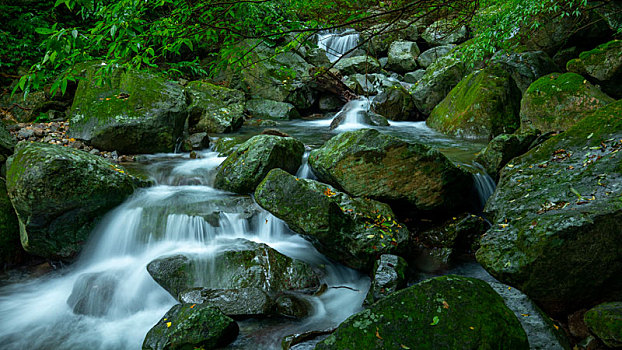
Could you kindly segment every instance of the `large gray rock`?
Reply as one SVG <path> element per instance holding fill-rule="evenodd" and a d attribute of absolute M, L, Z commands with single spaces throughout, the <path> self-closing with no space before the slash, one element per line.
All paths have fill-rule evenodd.
<path fill-rule="evenodd" d="M 246 105 L 246 109 L 249 114 L 254 117 L 288 120 L 299 118 L 300 115 L 293 105 L 289 103 L 263 99 L 254 99 L 248 101 Z"/>
<path fill-rule="evenodd" d="M 232 132 L 240 128 L 244 120 L 244 113 L 245 99 L 244 94 L 240 91 L 223 87 L 200 81 L 192 81 L 186 87 L 186 92 L 189 99 L 188 113 L 189 112 L 188 126 L 192 132 L 222 133 Z"/>
<path fill-rule="evenodd" d="M 333 66 L 338 70 L 344 75 L 349 75 L 357 73 L 361 74 L 376 73 L 380 72 L 380 65 L 378 61 L 374 58 L 369 56 L 353 56 L 355 57 L 342 58 Z"/>
<path fill-rule="evenodd" d="M 419 56 L 420 52 L 419 48 L 415 42 L 403 41 L 396 41 L 391 44 L 388 54 L 388 59 L 386 69 L 401 73 L 411 72 L 417 68 L 417 57 Z"/>
<path fill-rule="evenodd" d="M 379 300 L 405 287 L 407 282 L 407 274 L 408 264 L 402 257 L 390 254 L 383 254 L 375 261 L 372 278 L 372 282 L 365 301 L 366 304 L 370 305 Z"/>
<path fill-rule="evenodd" d="M 476 156 L 475 161 L 483 166 L 487 174 L 496 179 L 498 179 L 501 170 L 510 160 L 527 152 L 531 144 L 537 137 L 537 133 L 523 133 L 519 134 L 501 134 L 492 139 L 484 149 Z"/>
<path fill-rule="evenodd" d="M 371 106 L 371 110 L 391 120 L 401 121 L 408 120 L 415 120 L 419 117 L 413 100 L 410 93 L 400 84 L 395 84 L 391 86 L 382 88 L 380 93 L 374 97 Z"/>
<path fill-rule="evenodd" d="M 421 53 L 417 58 L 417 62 L 421 67 L 426 68 L 428 67 L 438 60 L 438 59 L 447 55 L 455 48 L 455 45 L 449 44 L 451 45 L 444 45 L 431 48 Z"/>
<path fill-rule="evenodd" d="M 539 78 L 547 74 L 558 71 L 559 69 L 550 57 L 544 51 L 510 52 L 501 50 L 494 54 L 491 60 L 494 64 L 498 65 L 510 73 L 519 89 L 524 93 L 531 84 Z"/>
<path fill-rule="evenodd" d="M 461 43 L 467 39 L 467 29 L 464 25 L 453 20 L 442 19 L 434 23 L 427 28 L 422 35 L 422 38 L 429 44 L 433 46 Z"/>
<path fill-rule="evenodd" d="M 444 99 L 447 95 L 462 79 L 467 73 L 466 66 L 460 60 L 450 57 L 443 57 L 427 68 L 425 74 L 412 89 L 411 94 L 419 111 L 428 116 L 435 106 Z"/>
<path fill-rule="evenodd" d="M 177 84 L 149 74 L 118 69 L 112 72 L 110 83 L 99 87 L 96 83 L 96 67 L 89 67 L 85 80 L 80 80 L 71 109 L 69 136 L 85 140 L 98 149 L 132 154 L 141 153 L 172 152 L 175 148 L 177 140 L 181 137 L 187 116 L 186 97 L 182 88 Z"/>
<path fill-rule="evenodd" d="M 344 83 L 357 94 L 362 95 L 374 95 L 376 92 L 376 87 L 377 79 L 376 75 L 370 74 L 357 74 L 359 73 L 348 76 Z"/>
<path fill-rule="evenodd" d="M 247 288 L 229 289 L 194 288 L 180 293 L 179 298 L 180 302 L 188 304 L 200 304 L 204 303 L 209 305 L 218 309 L 228 316 L 237 317 L 268 316 L 273 312 L 273 301 L 267 293 L 262 288 L 252 287 Z"/>
<path fill-rule="evenodd" d="M 24 249 L 31 254 L 53 259 L 65 259 L 74 257 L 80 250 L 97 221 L 109 210 L 121 203 L 134 191 L 136 179 L 126 173 L 123 168 L 100 157 L 66 147 L 42 143 L 23 143 L 7 161 L 7 190 L 19 220 L 21 240 Z"/>
<path fill-rule="evenodd" d="M 365 271 L 370 270 L 377 254 L 388 253 L 406 249 L 405 244 L 408 239 L 408 231 L 400 224 L 395 221 L 393 213 L 388 205 L 376 201 L 350 197 L 330 186 L 313 180 L 299 179 L 279 169 L 275 169 L 269 173 L 257 188 L 255 195 L 258 204 L 286 222 L 293 230 L 310 238 L 319 250 L 328 256 L 348 266 Z"/>

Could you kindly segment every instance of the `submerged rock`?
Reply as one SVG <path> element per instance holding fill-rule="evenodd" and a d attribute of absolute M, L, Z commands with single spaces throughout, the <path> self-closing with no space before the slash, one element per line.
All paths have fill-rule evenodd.
<path fill-rule="evenodd" d="M 290 173 L 295 173 L 301 164 L 304 151 L 303 143 L 293 138 L 270 135 L 257 135 L 242 144 L 234 151 L 228 157 L 218 168 L 214 183 L 214 187 L 242 194 L 253 192 L 259 183 L 271 169 L 280 168 Z"/>
<path fill-rule="evenodd" d="M 176 304 L 164 316 L 147 334 L 142 346 L 142 350 L 179 350 L 199 348 L 209 350 L 223 347 L 234 341 L 240 331 L 236 322 L 218 310 L 206 304 Z"/>
<path fill-rule="evenodd" d="M 79 276 L 74 284 L 72 292 L 67 300 L 67 304 L 71 307 L 74 313 L 84 315 L 99 317 L 106 315 L 111 304 L 118 281 L 117 277 L 112 273 L 86 273 Z"/>
<path fill-rule="evenodd" d="M 584 320 L 590 331 L 600 339 L 606 345 L 611 348 L 622 347 L 622 302 L 607 302 L 599 305 L 587 311 L 584 316 Z"/>
<path fill-rule="evenodd" d="M 364 129 L 340 134 L 327 141 L 322 147 L 311 152 L 309 161 L 314 173 L 321 180 L 343 190 L 353 196 L 363 196 L 390 203 L 400 203 L 401 209 L 420 210 L 451 210 L 464 204 L 470 192 L 473 180 L 469 174 L 449 161 L 443 154 L 421 143 L 409 143 L 395 137 L 381 133 L 373 129 Z M 404 203 L 408 203 L 409 208 L 404 208 Z"/>
<path fill-rule="evenodd" d="M 588 77 L 596 83 L 600 84 L 603 90 L 607 93 L 617 98 L 622 98 L 622 88 L 619 83 L 622 79 L 622 56 L 620 53 L 622 50 L 622 40 L 614 40 L 601 45 L 594 49 L 581 53 L 578 59 L 572 60 L 567 63 L 567 67 L 568 71 L 577 73 Z"/>
<path fill-rule="evenodd" d="M 333 334 L 317 345 L 316 349 L 481 349 L 487 348 L 520 349 L 530 349 L 525 332 L 512 312 L 504 304 L 500 296 L 486 283 L 476 279 L 449 275 L 430 279 L 398 292 L 392 294 L 376 303 L 366 310 L 352 316 L 342 323 Z"/>
<path fill-rule="evenodd" d="M 394 252 L 404 248 L 408 238 L 408 231 L 400 224 L 395 221 L 393 213 L 388 205 L 375 201 L 351 197 L 330 186 L 313 180 L 299 179 L 279 169 L 275 169 L 270 172 L 257 188 L 255 195 L 258 204 L 286 222 L 293 230 L 310 238 L 318 249 L 329 257 L 355 269 L 370 270 L 377 254 Z"/>
<path fill-rule="evenodd" d="M 497 189 L 484 208 L 494 225 L 483 237 L 476 257 L 484 268 L 499 280 L 520 289 L 537 302 L 550 310 L 571 305 L 587 303 L 600 297 L 603 293 L 621 288 L 619 276 L 622 271 L 621 244 L 619 239 L 622 216 L 622 202 L 619 195 L 622 190 L 622 141 L 622 101 L 611 104 L 584 118 L 564 133 L 552 138 L 520 157 L 515 159 L 503 169 Z"/>
<path fill-rule="evenodd" d="M 408 267 L 407 263 L 402 257 L 390 254 L 383 254 L 375 261 L 373 272 L 371 285 L 364 303 L 370 305 L 379 300 L 405 287 L 407 282 L 406 275 Z"/>
<path fill-rule="evenodd" d="M 16 153 L 7 160 L 7 188 L 9 196 L 19 218 L 21 241 L 24 249 L 31 254 L 53 259 L 68 259 L 74 257 L 80 250 L 98 220 L 109 210 L 123 202 L 134 190 L 136 180 L 121 167 L 100 157 L 66 147 L 42 143 L 24 143 L 17 146 Z"/>
<path fill-rule="evenodd" d="M 186 92 L 189 98 L 188 115 L 188 127 L 195 132 L 222 133 L 232 132 L 240 128 L 244 120 L 244 111 L 245 101 L 244 94 L 240 91 L 200 81 L 192 81 L 186 87 Z"/>

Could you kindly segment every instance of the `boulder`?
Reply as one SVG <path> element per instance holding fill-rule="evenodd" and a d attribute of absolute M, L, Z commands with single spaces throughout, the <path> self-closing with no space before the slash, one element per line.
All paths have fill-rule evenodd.
<path fill-rule="evenodd" d="M 413 72 L 409 72 L 404 75 L 404 82 L 412 84 L 416 84 L 424 75 L 425 74 L 425 70 L 424 69 L 420 69 Z"/>
<path fill-rule="evenodd" d="M 191 149 L 194 150 L 200 150 L 208 148 L 210 145 L 210 140 L 209 135 L 205 132 L 201 132 L 199 133 L 194 133 L 188 136 L 187 141 L 189 144 Z"/>
<path fill-rule="evenodd" d="M 177 304 L 171 308 L 157 324 L 149 330 L 142 345 L 142 350 L 166 350 L 203 349 L 207 350 L 221 348 L 234 341 L 239 333 L 239 327 L 235 321 L 218 310 L 206 304 Z"/>
<path fill-rule="evenodd" d="M 85 80 L 80 80 L 71 109 L 69 136 L 88 141 L 91 145 L 101 150 L 114 151 L 130 154 L 142 153 L 173 152 L 178 139 L 182 134 L 187 115 L 186 98 L 183 89 L 177 84 L 156 76 L 140 72 L 116 70 L 111 73 L 110 84 L 96 85 L 96 67 L 89 67 Z"/>
<path fill-rule="evenodd" d="M 232 154 L 242 144 L 247 141 L 250 137 L 246 135 L 241 135 L 237 136 L 223 136 L 216 139 L 212 144 L 212 148 L 215 152 L 219 152 L 219 157 L 226 157 Z"/>
<path fill-rule="evenodd" d="M 591 332 L 595 335 L 607 346 L 613 348 L 622 347 L 622 302 L 608 302 L 599 305 L 587 311 L 584 316 L 585 323 Z"/>
<path fill-rule="evenodd" d="M 377 57 L 387 54 L 388 51 L 392 43 L 396 41 L 416 41 L 419 39 L 420 25 L 407 20 L 400 20 L 393 23 L 385 23 L 374 25 L 361 32 L 362 39 L 367 41 L 364 46 L 370 55 Z"/>
<path fill-rule="evenodd" d="M 353 74 L 347 77 L 345 81 L 344 80 L 345 85 L 357 94 L 362 95 L 374 95 L 376 92 L 376 86 L 377 80 L 375 75 L 369 74 L 360 74 L 356 73 L 358 74 Z"/>
<path fill-rule="evenodd" d="M 353 57 L 343 58 L 336 62 L 334 66 L 341 74 L 346 75 L 351 75 L 357 73 L 361 74 L 376 73 L 380 72 L 380 65 L 378 61 L 374 58 L 369 56 L 355 56 Z"/>
<path fill-rule="evenodd" d="M 325 95 L 320 97 L 318 103 L 318 107 L 321 112 L 327 112 L 336 111 L 340 109 L 344 104 L 339 98 L 334 95 Z"/>
<path fill-rule="evenodd" d="M 376 261 L 372 273 L 372 281 L 364 303 L 370 305 L 379 300 L 386 297 L 400 289 L 405 288 L 407 281 L 407 274 L 408 264 L 403 258 L 396 255 L 388 254 L 382 254 Z"/>
<path fill-rule="evenodd" d="M 529 345 L 525 332 L 514 314 L 504 304 L 500 296 L 486 283 L 477 279 L 449 275 L 426 280 L 406 289 L 394 293 L 374 304 L 370 308 L 352 316 L 342 323 L 333 334 L 318 344 L 315 349 L 492 349 L 529 349 Z"/>
<path fill-rule="evenodd" d="M 13 153 L 16 143 L 15 139 L 8 131 L 5 127 L 4 123 L 0 122 L 0 166 L 4 163 L 9 156 Z"/>
<path fill-rule="evenodd" d="M 580 75 L 573 73 L 562 74 L 554 73 L 536 80 L 526 91 L 521 102 L 520 115 L 521 130 L 536 129 L 543 133 L 554 131 L 565 131 L 586 115 L 610 103 L 615 101 Z"/>
<path fill-rule="evenodd" d="M 417 62 L 423 69 L 428 67 L 438 60 L 438 59 L 447 55 L 455 48 L 455 45 L 449 44 L 451 45 L 444 45 L 431 48 L 421 53 L 417 58 Z"/>
<path fill-rule="evenodd" d="M 521 133 L 519 134 L 501 134 L 492 139 L 488 144 L 475 158 L 475 162 L 479 163 L 492 178 L 497 179 L 501 170 L 510 160 L 527 152 L 532 142 L 536 140 L 537 133 Z"/>
<path fill-rule="evenodd" d="M 240 91 L 200 81 L 194 81 L 187 84 L 186 91 L 189 100 L 188 113 L 188 127 L 193 132 L 222 133 L 227 133 L 235 131 L 242 126 L 244 119 L 244 113 L 245 99 L 244 94 Z"/>
<path fill-rule="evenodd" d="M 388 59 L 386 69 L 401 73 L 411 72 L 417 68 L 417 57 L 419 56 L 420 52 L 419 48 L 415 42 L 405 41 L 396 41 L 391 44 L 388 54 Z"/>
<path fill-rule="evenodd" d="M 458 44 L 466 40 L 468 35 L 467 28 L 463 24 L 453 20 L 442 19 L 435 22 L 427 28 L 422 35 L 422 37 L 426 42 L 432 46 L 446 45 L 451 44 Z"/>
<path fill-rule="evenodd" d="M 455 58 L 445 56 L 440 59 L 426 69 L 425 74 L 411 90 L 411 94 L 419 111 L 428 116 L 435 106 L 444 99 L 447 95 L 462 79 L 467 72 L 466 67 L 463 62 Z"/>
<path fill-rule="evenodd" d="M 557 66 L 551 58 L 545 52 L 541 51 L 511 52 L 501 50 L 494 54 L 491 60 L 493 64 L 498 66 L 510 73 L 516 84 L 523 94 L 531 84 L 539 78 L 547 74 L 555 72 L 559 70 Z"/>
<path fill-rule="evenodd" d="M 0 177 L 0 268 L 20 261 L 24 254 L 20 239 L 19 223 L 13 207 L 7 194 L 6 184 L 4 179 Z"/>
<path fill-rule="evenodd" d="M 519 126 L 520 92 L 508 72 L 497 66 L 490 66 L 482 70 L 471 73 L 452 89 L 449 93 L 440 103 L 436 105 L 425 122 L 431 128 L 446 134 L 464 138 L 491 139 L 500 134 L 514 132 Z"/>
<path fill-rule="evenodd" d="M 263 99 L 254 99 L 248 101 L 246 105 L 246 109 L 249 114 L 254 117 L 267 118 L 283 120 L 288 120 L 300 118 L 300 115 L 293 105 L 289 103 Z"/>
<path fill-rule="evenodd" d="M 622 121 L 622 100 L 607 106 L 585 117 L 567 131 L 546 141 L 510 163 L 503 169 L 497 189 L 487 203 L 485 210 L 493 225 L 481 239 L 481 246 L 476 255 L 481 265 L 499 281 L 517 287 L 550 312 L 577 304 L 581 305 L 600 298 L 602 293 L 622 288 L 619 277 L 622 272 L 622 261 L 619 223 L 622 218 L 622 205 L 619 194 L 622 189 Z"/>
<path fill-rule="evenodd" d="M 253 192 L 258 184 L 272 168 L 280 168 L 294 175 L 301 164 L 304 147 L 303 143 L 293 138 L 270 135 L 257 135 L 242 144 L 228 156 L 226 160 L 218 167 L 214 183 L 216 188 L 243 194 Z"/>
<path fill-rule="evenodd" d="M 472 179 L 470 174 L 453 164 L 440 152 L 420 143 L 409 143 L 398 138 L 381 133 L 373 129 L 364 129 L 340 134 L 330 139 L 322 147 L 311 152 L 308 162 L 320 180 L 343 190 L 353 196 L 363 196 L 389 203 L 401 203 L 400 207 L 406 209 L 404 204 L 408 203 L 408 209 L 428 210 L 451 210 L 463 204 L 471 189 Z"/>
<path fill-rule="evenodd" d="M 138 180 L 126 173 L 125 169 L 103 158 L 81 151 L 66 147 L 43 143 L 21 143 L 7 162 L 7 187 L 8 193 L 19 220 L 21 241 L 24 248 L 29 253 L 51 259 L 66 259 L 74 257 L 80 250 L 98 220 L 111 209 L 120 204 L 134 191 L 135 184 Z"/>
<path fill-rule="evenodd" d="M 353 268 L 366 271 L 372 268 L 377 254 L 394 252 L 403 249 L 408 238 L 408 231 L 400 224 L 395 221 L 393 212 L 388 205 L 376 201 L 359 198 L 353 198 L 329 185 L 312 180 L 296 178 L 279 169 L 275 169 L 262 181 L 255 192 L 255 197 L 258 204 L 286 222 L 293 230 L 310 238 L 318 249 L 329 257 Z"/>
<path fill-rule="evenodd" d="M 372 111 L 381 115 L 391 120 L 399 121 L 410 120 L 416 120 L 419 115 L 418 114 L 413 100 L 409 92 L 400 84 L 394 84 L 390 86 L 382 88 L 380 93 L 374 97 L 371 107 Z"/>
<path fill-rule="evenodd" d="M 247 317 L 266 316 L 271 314 L 274 302 L 262 288 L 252 287 L 248 288 L 228 289 L 195 288 L 180 293 L 179 298 L 180 302 L 188 304 L 207 304 L 218 309 L 229 317 Z"/>
<path fill-rule="evenodd" d="M 616 98 L 622 98 L 622 87 L 620 83 L 622 79 L 622 49 L 622 40 L 613 40 L 603 44 L 592 50 L 581 53 L 577 59 L 572 60 L 567 63 L 567 70 L 587 77 L 595 83 L 599 84 L 605 92 Z"/>
<path fill-rule="evenodd" d="M 299 295 L 293 294 L 283 294 L 276 298 L 275 303 L 275 308 L 278 315 L 287 317 L 300 319 L 308 316 L 313 308 L 310 302 L 303 297 Z"/>
<path fill-rule="evenodd" d="M 106 315 L 111 305 L 115 290 L 118 284 L 118 278 L 112 273 L 85 273 L 80 275 L 74 284 L 72 291 L 67 300 L 69 307 L 73 310 L 74 314 L 101 317 Z"/>
<path fill-rule="evenodd" d="M 24 93 L 17 93 L 12 96 L 10 94 L 6 94 L 0 97 L 0 107 L 6 110 L 19 122 L 43 122 L 55 119 L 66 118 L 65 112 L 71 102 L 64 99 L 53 99 L 44 91 L 30 91 L 24 100 Z M 66 96 L 72 95 L 69 91 Z"/>
<path fill-rule="evenodd" d="M 287 257 L 266 245 L 239 239 L 239 250 L 227 250 L 216 256 L 195 256 L 177 255 L 156 259 L 148 264 L 147 269 L 154 280 L 176 298 L 181 294 L 192 288 L 225 289 L 258 288 L 269 293 L 291 290 L 313 289 L 319 287 L 319 277 L 307 263 Z"/>

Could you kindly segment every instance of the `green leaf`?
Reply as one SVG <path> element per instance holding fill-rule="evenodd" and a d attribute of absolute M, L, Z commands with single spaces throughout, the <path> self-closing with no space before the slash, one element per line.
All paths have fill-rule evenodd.
<path fill-rule="evenodd" d="M 429 324 L 432 326 L 434 326 L 438 324 L 440 320 L 438 316 L 434 316 L 432 321 L 433 322 Z"/>
<path fill-rule="evenodd" d="M 49 35 L 55 32 L 54 31 L 54 30 L 50 28 L 38 27 L 40 28 L 35 28 L 35 32 L 39 34 L 45 35 Z"/>

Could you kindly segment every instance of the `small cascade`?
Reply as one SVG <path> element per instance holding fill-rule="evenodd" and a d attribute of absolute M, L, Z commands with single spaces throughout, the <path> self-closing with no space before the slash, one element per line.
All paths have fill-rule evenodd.
<path fill-rule="evenodd" d="M 339 33 L 332 32 L 322 33 L 318 34 L 318 46 L 326 51 L 328 57 L 331 63 L 336 61 L 351 50 L 358 45 L 360 36 L 354 29 L 348 29 Z"/>
<path fill-rule="evenodd" d="M 310 151 L 306 150 L 303 156 L 302 163 L 295 176 L 299 178 L 310 179 L 314 180 L 318 178 L 314 175 L 308 162 Z"/>
<path fill-rule="evenodd" d="M 495 181 L 489 176 L 479 164 L 475 163 L 476 167 L 479 171 L 473 174 L 474 184 L 478 197 L 482 209 L 484 207 L 489 198 L 493 193 L 495 191 L 496 185 Z"/>
<path fill-rule="evenodd" d="M 350 101 L 344 105 L 342 109 L 337 113 L 332 122 L 330 128 L 342 131 L 353 130 L 371 127 L 366 121 L 366 116 L 369 111 L 370 105 L 370 100 L 366 98 L 361 98 L 359 99 Z"/>

